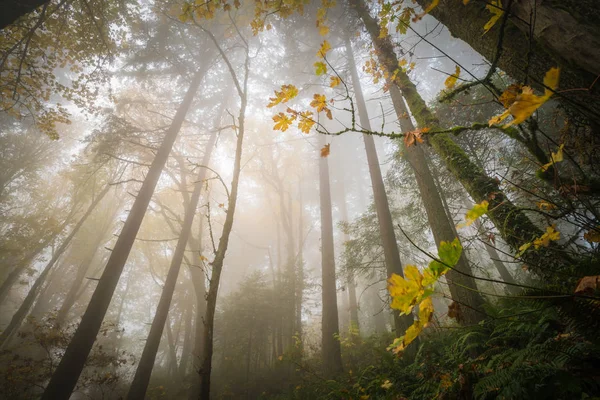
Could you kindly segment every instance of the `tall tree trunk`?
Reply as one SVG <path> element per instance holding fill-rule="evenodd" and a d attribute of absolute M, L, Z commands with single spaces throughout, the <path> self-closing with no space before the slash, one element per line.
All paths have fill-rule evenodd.
<path fill-rule="evenodd" d="M 358 307 L 356 293 L 356 285 L 354 276 L 354 272 L 351 268 L 347 268 L 346 275 L 346 288 L 348 296 L 349 325 L 351 332 L 354 331 L 359 337 L 360 333 L 360 329 L 358 315 Z M 349 222 L 349 218 L 346 203 L 347 202 L 344 182 L 341 180 L 339 187 L 339 195 L 341 200 L 339 204 L 341 213 L 342 221 Z M 344 233 L 343 238 L 346 243 L 349 239 L 348 234 Z"/>
<path fill-rule="evenodd" d="M 334 254 L 333 223 L 328 161 L 327 157 L 321 157 L 319 161 L 320 203 L 321 225 L 322 281 L 322 355 L 324 372 L 330 376 L 342 372 L 342 365 L 340 343 L 338 339 L 339 331 L 336 285 L 335 258 Z M 321 135 L 321 146 L 325 146 L 325 137 Z"/>
<path fill-rule="evenodd" d="M 195 74 L 154 159 L 126 220 L 102 275 L 79 325 L 74 335 L 50 381 L 42 397 L 43 400 L 67 400 L 74 389 L 99 330 L 132 247 L 154 191 L 170 152 L 194 97 L 206 72 L 203 68 Z"/>
<path fill-rule="evenodd" d="M 304 261 L 303 257 L 304 239 L 304 228 L 303 221 L 304 215 L 302 192 L 301 186 L 302 180 L 300 177 L 298 185 L 299 201 L 298 230 L 298 253 L 296 271 L 296 292 L 295 307 L 296 305 L 295 315 L 296 319 L 295 324 L 295 331 L 299 338 L 301 345 L 302 343 L 302 307 L 304 287 Z"/>
<path fill-rule="evenodd" d="M 515 251 L 522 245 L 531 241 L 542 234 L 541 230 L 531 222 L 524 212 L 513 204 L 500 189 L 497 181 L 487 176 L 483 170 L 475 165 L 458 145 L 446 134 L 427 135 L 428 141 L 452 173 L 462 184 L 470 195 L 476 202 L 489 201 L 489 210 L 488 215 L 500 233 L 505 242 L 511 246 Z M 379 38 L 380 29 L 376 20 L 370 16 L 369 12 L 363 0 L 350 0 L 352 4 L 359 14 L 365 25 L 377 50 L 380 63 L 388 70 L 395 71 L 399 62 L 394 52 L 389 36 Z M 415 86 L 404 72 L 400 71 L 396 76 L 394 83 L 401 90 L 411 112 L 420 127 L 427 127 L 434 131 L 438 128 L 439 123 L 417 91 Z M 550 271 L 558 264 L 570 263 L 568 256 L 555 252 L 548 248 L 540 248 L 537 252 L 528 251 L 521 257 L 532 271 L 543 275 L 544 270 Z"/>
<path fill-rule="evenodd" d="M 86 250 L 88 254 L 80 264 L 76 272 L 75 278 L 71 284 L 69 289 L 57 314 L 55 323 L 58 327 L 63 324 L 68 314 L 76 300 L 77 294 L 82 285 L 85 274 L 90 270 L 90 265 L 93 261 L 99 247 L 112 224 L 113 215 L 111 216 L 106 216 L 106 218 L 103 222 L 99 232 L 95 232 L 96 238 Z"/>
<path fill-rule="evenodd" d="M 221 274 L 233 224 L 237 200 L 239 181 L 241 170 L 242 144 L 245 133 L 245 119 L 247 103 L 249 68 L 250 60 L 247 47 L 245 51 L 245 58 L 243 84 L 239 81 L 227 56 L 219 46 L 215 38 L 211 33 L 207 32 L 217 47 L 228 68 L 236 87 L 241 103 L 238 118 L 236 149 L 231 187 L 227 208 L 227 212 L 217 250 L 212 265 L 212 271 L 206 305 L 206 313 L 204 323 L 204 348 L 202 353 L 203 361 L 200 371 L 200 400 L 210 400 L 210 382 L 212 367 L 214 321 L 215 315 L 217 298 Z"/>
<path fill-rule="evenodd" d="M 422 200 L 425 208 L 429 224 L 433 234 L 436 245 L 438 249 L 442 241 L 450 242 L 458 237 L 453 222 L 449 220 L 440 194 L 437 189 L 432 173 L 428 165 L 426 156 L 423 147 L 418 145 L 414 145 L 405 148 L 404 154 L 414 173 Z M 448 283 L 452 299 L 461 306 L 461 321 L 468 325 L 475 324 L 482 320 L 485 315 L 482 311 L 483 299 L 477 292 L 477 287 L 474 279 L 464 274 L 473 275 L 465 252 L 462 252 L 461 257 L 453 269 L 446 274 L 446 279 Z M 410 132 L 416 130 L 410 118 L 401 117 L 408 114 L 402 95 L 397 87 L 391 84 L 389 89 L 396 113 L 400 121 L 402 132 Z"/>
<path fill-rule="evenodd" d="M 376 211 L 378 218 L 381 240 L 384 251 L 384 256 L 387 274 L 388 279 L 393 274 L 403 276 L 403 269 L 397 245 L 393 223 L 374 140 L 372 136 L 368 135 L 363 135 L 364 140 Z M 356 101 L 360 122 L 363 129 L 371 130 L 371 127 L 365 102 L 349 38 L 347 35 L 345 41 L 346 52 L 348 60 Z M 403 336 L 407 328 L 412 325 L 413 319 L 412 315 L 401 316 L 397 311 L 393 311 L 393 313 L 396 335 Z"/>
<path fill-rule="evenodd" d="M 41 287 L 44 283 L 48 274 L 49 274 L 56 262 L 68 247 L 71 241 L 102 199 L 108 192 L 111 187 L 107 185 L 97 196 L 92 202 L 84 214 L 67 237 L 62 242 L 58 249 L 56 249 L 51 259 L 46 265 L 32 287 L 21 305 L 17 311 L 13 316 L 10 323 L 0 336 L 0 349 L 7 343 L 9 338 L 18 330 L 34 302 L 38 294 Z"/>
<path fill-rule="evenodd" d="M 189 239 L 193 223 L 207 171 L 205 167 L 200 167 L 196 183 L 185 212 L 182 226 L 163 289 L 145 346 L 127 397 L 129 400 L 144 399 L 165 324 L 175 289 L 180 269 Z M 216 130 L 209 140 L 203 159 L 203 166 L 207 166 L 216 138 Z"/>
<path fill-rule="evenodd" d="M 184 334 L 184 339 L 182 349 L 182 353 L 179 365 L 178 372 L 179 376 L 183 378 L 187 375 L 188 367 L 193 344 L 192 339 L 192 325 L 193 309 L 190 303 L 186 307 L 185 321 Z"/>

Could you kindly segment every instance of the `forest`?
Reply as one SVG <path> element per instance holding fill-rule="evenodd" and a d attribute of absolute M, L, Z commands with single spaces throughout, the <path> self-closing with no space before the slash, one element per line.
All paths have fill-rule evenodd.
<path fill-rule="evenodd" d="M 0 0 L 0 399 L 14 400 L 187 399 L 337 400 L 600 399 L 600 1 L 588 0 Z"/>

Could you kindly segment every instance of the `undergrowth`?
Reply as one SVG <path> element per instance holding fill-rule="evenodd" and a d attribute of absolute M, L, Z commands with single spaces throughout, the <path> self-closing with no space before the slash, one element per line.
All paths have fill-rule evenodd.
<path fill-rule="evenodd" d="M 512 301 L 487 308 L 489 317 L 478 325 L 467 327 L 448 327 L 440 329 L 430 329 L 423 336 L 414 360 L 400 359 L 385 351 L 381 338 L 370 338 L 344 347 L 346 373 L 334 379 L 327 379 L 309 367 L 310 363 L 297 365 L 298 383 L 286 393 L 264 397 L 271 399 L 383 399 L 564 399 L 600 399 L 600 351 L 595 324 L 582 325 L 579 321 L 596 317 L 598 311 L 597 302 L 594 309 L 582 308 L 579 312 L 587 315 L 566 317 L 555 304 L 528 300 L 519 302 Z"/>

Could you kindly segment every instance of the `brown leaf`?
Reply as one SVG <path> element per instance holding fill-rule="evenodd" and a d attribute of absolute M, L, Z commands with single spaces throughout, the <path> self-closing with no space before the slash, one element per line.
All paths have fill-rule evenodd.
<path fill-rule="evenodd" d="M 580 279 L 575 290 L 575 294 L 586 294 L 593 295 L 595 291 L 599 289 L 600 283 L 600 275 L 595 276 L 587 276 Z"/>
<path fill-rule="evenodd" d="M 404 143 L 406 147 L 409 147 L 416 144 L 416 142 L 421 143 L 423 143 L 422 134 L 428 132 L 430 128 L 422 128 L 413 131 L 407 132 L 404 137 Z"/>
<path fill-rule="evenodd" d="M 459 304 L 455 302 L 453 302 L 449 305 L 448 310 L 448 314 L 447 312 L 448 317 L 455 319 L 457 322 L 461 322 L 462 318 L 462 312 Z"/>
<path fill-rule="evenodd" d="M 322 157 L 328 157 L 330 154 L 330 144 L 326 144 L 320 151 L 321 158 Z"/>

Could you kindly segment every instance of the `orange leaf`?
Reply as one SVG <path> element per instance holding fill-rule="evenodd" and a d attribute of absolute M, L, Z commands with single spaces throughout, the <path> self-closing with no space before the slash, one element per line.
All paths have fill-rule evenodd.
<path fill-rule="evenodd" d="M 328 157 L 330 154 L 330 144 L 326 144 L 320 151 L 321 158 L 322 157 Z"/>
<path fill-rule="evenodd" d="M 409 147 L 416 144 L 416 142 L 421 143 L 423 143 L 422 134 L 428 132 L 430 128 L 422 128 L 414 131 L 408 132 L 405 134 L 404 139 L 404 143 L 406 147 Z"/>
<path fill-rule="evenodd" d="M 598 290 L 600 283 L 600 276 L 587 276 L 580 279 L 575 290 L 575 294 L 594 294 L 595 291 Z"/>

